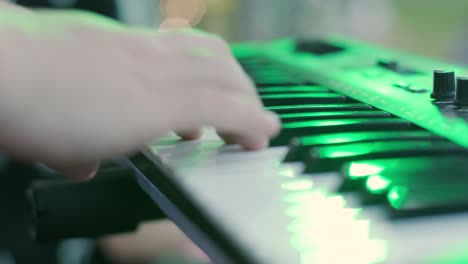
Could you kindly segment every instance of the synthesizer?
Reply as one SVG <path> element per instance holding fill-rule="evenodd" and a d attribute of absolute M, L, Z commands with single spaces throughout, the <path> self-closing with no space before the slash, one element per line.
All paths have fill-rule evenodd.
<path fill-rule="evenodd" d="M 240 43 L 232 46 L 233 53 L 245 71 L 251 78 L 266 109 L 276 112 L 282 120 L 282 129 L 265 150 L 252 152 L 244 151 L 237 145 L 227 145 L 208 127 L 200 140 L 182 141 L 175 135 L 171 134 L 144 148 L 136 155 L 105 165 L 92 181 L 78 184 L 65 182 L 36 183 L 29 193 L 33 201 L 36 237 L 40 239 L 61 239 L 67 237 L 89 237 L 134 230 L 141 221 L 167 217 L 180 227 L 216 263 L 285 264 L 334 263 L 468 263 L 468 152 L 468 68 L 340 37 L 331 37 L 323 40 L 300 40 L 286 39 L 263 43 Z M 56 200 L 58 191 L 63 199 Z"/>
<path fill-rule="evenodd" d="M 468 124 L 468 70 L 462 67 L 339 37 L 318 41 L 297 41 L 289 39 L 260 44 L 249 43 L 233 45 L 234 53 L 248 75 L 253 79 L 266 109 L 277 112 L 282 120 L 282 130 L 265 151 L 246 152 L 234 145 L 225 145 L 209 128 L 201 140 L 182 142 L 172 134 L 143 150 L 132 162 L 140 172 L 148 177 L 142 185 L 149 186 L 146 191 L 168 216 L 183 230 L 217 263 L 468 263 L 468 229 L 468 166 Z M 159 166 L 160 171 L 156 173 L 143 164 L 148 161 Z"/>

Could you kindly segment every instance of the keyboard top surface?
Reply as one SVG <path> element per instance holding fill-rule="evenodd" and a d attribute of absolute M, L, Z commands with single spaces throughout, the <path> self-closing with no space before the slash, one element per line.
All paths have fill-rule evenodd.
<path fill-rule="evenodd" d="M 177 184 L 161 193 L 182 193 L 188 198 L 181 202 L 176 198 L 171 202 L 182 210 L 187 202 L 196 208 L 209 225 L 205 231 L 210 237 L 210 227 L 218 232 L 251 263 L 468 263 L 468 255 L 463 250 L 468 244 L 468 229 L 464 228 L 468 220 L 468 201 L 462 188 L 468 187 L 468 170 L 463 167 L 467 153 L 463 147 L 468 147 L 467 111 L 453 107 L 453 102 L 435 102 L 430 97 L 433 83 L 432 76 L 435 67 L 449 68 L 460 74 L 468 72 L 461 67 L 338 38 L 331 38 L 328 45 L 314 43 L 300 46 L 289 40 L 282 40 L 265 45 L 241 44 L 234 47 L 235 54 L 248 74 L 254 79 L 266 108 L 279 113 L 284 122 L 282 131 L 269 148 L 258 152 L 244 152 L 237 146 L 226 146 L 212 130 L 207 129 L 202 140 L 182 142 L 175 136 L 170 135 L 148 147 L 150 155 L 158 158 L 171 172 L 166 179 Z M 354 183 L 352 191 L 344 191 L 343 182 Z M 440 207 L 452 208 L 456 207 L 454 211 L 441 213 Z M 415 211 L 419 213 L 410 217 L 400 217 Z M 260 49 L 261 59 L 256 59 Z M 281 65 L 265 69 L 269 65 Z"/>
<path fill-rule="evenodd" d="M 214 224 L 256 263 L 452 263 L 444 261 L 468 260 L 462 249 L 468 244 L 468 231 L 465 227 L 468 222 L 468 213 L 445 214 L 393 220 L 382 205 L 363 206 L 356 194 L 337 194 L 335 191 L 340 181 L 340 176 L 334 172 L 313 176 L 301 173 L 302 163 L 283 164 L 282 159 L 287 151 L 285 147 L 276 147 L 258 152 L 244 152 L 236 146 L 226 146 L 212 131 L 208 131 L 203 139 L 195 142 L 180 142 L 176 136 L 168 137 L 161 143 L 152 147 L 152 151 L 160 157 L 163 162 L 173 169 L 175 179 L 183 190 Z"/>
<path fill-rule="evenodd" d="M 295 51 L 296 47 L 295 42 L 290 39 L 280 40 L 260 46 L 265 56 L 280 64 L 304 78 L 333 88 L 333 90 L 413 122 L 454 141 L 463 146 L 468 147 L 468 138 L 460 135 L 468 135 L 467 110 L 460 111 L 452 109 L 452 104 L 435 104 L 430 96 L 433 88 L 433 71 L 439 69 L 454 71 L 457 76 L 468 76 L 468 68 L 403 52 L 381 48 L 377 46 L 358 41 L 346 39 L 341 37 L 330 37 L 327 42 L 339 47 L 343 47 L 344 51 L 316 56 L 306 52 L 299 53 Z M 402 68 L 415 73 L 400 73 L 378 65 L 382 61 L 390 61 L 396 63 Z M 241 56 L 248 56 L 250 52 L 255 52 L 250 43 L 246 45 L 234 46 L 234 51 Z"/>

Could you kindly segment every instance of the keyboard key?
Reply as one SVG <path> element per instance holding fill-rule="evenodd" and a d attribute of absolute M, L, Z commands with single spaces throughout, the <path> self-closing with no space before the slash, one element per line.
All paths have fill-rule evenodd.
<path fill-rule="evenodd" d="M 453 166 L 453 160 L 461 160 L 466 161 L 467 157 L 458 157 L 454 156 L 444 157 L 438 157 L 424 156 L 422 157 L 390 158 L 370 160 L 362 160 L 345 163 L 340 171 L 344 179 L 342 186 L 340 187 L 340 191 L 356 191 L 365 189 L 368 177 L 378 175 L 386 177 L 407 177 L 408 174 L 413 175 L 427 172 L 429 170 L 436 164 L 439 166 Z M 430 176 L 430 172 L 425 174 Z"/>
<path fill-rule="evenodd" d="M 298 80 L 290 79 L 260 79 L 258 80 L 254 80 L 254 83 L 256 87 L 263 87 L 282 86 L 280 87 L 289 86 L 296 86 L 309 84 L 307 82 Z"/>
<path fill-rule="evenodd" d="M 354 142 L 370 142 L 385 141 L 408 140 L 422 140 L 424 139 L 429 140 L 442 139 L 441 137 L 431 132 L 423 130 L 419 131 L 388 131 L 366 132 L 340 133 L 319 135 L 296 138 L 290 141 L 288 153 L 286 155 L 284 161 L 287 162 L 291 162 L 303 160 L 307 151 L 314 147 L 337 145 Z"/>
<path fill-rule="evenodd" d="M 278 115 L 283 122 L 291 122 L 310 121 L 314 120 L 335 119 L 343 119 L 366 118 L 378 118 L 391 117 L 392 115 L 387 112 L 375 110 L 376 111 L 341 111 L 319 112 L 296 113 L 282 114 Z"/>
<path fill-rule="evenodd" d="M 410 184 L 406 185 L 398 185 L 391 187 L 387 195 L 388 202 L 393 212 L 393 216 L 407 216 L 423 214 L 430 214 L 454 211 L 467 210 L 468 208 L 468 197 L 467 193 L 468 185 L 468 178 L 465 172 L 463 177 L 459 181 L 453 182 L 418 184 L 414 185 Z M 441 174 L 440 177 L 444 177 L 445 174 Z"/>
<path fill-rule="evenodd" d="M 401 141 L 376 142 L 372 143 L 349 143 L 344 145 L 327 147 L 313 148 L 306 156 L 306 167 L 305 172 L 309 173 L 314 172 L 337 171 L 347 162 L 371 159 L 393 158 L 417 156 L 431 156 L 454 155 L 464 155 L 468 156 L 468 150 L 451 142 L 436 140 L 405 140 Z"/>
<path fill-rule="evenodd" d="M 387 193 L 392 186 L 399 185 L 415 185 L 419 184 L 423 185 L 439 183 L 457 182 L 465 177 L 466 171 L 465 165 L 468 161 L 468 157 L 464 156 L 448 156 L 446 157 L 415 157 L 400 159 L 388 159 L 354 163 L 351 167 L 358 168 L 364 166 L 373 166 L 376 168 L 380 168 L 380 172 L 374 171 L 372 175 L 366 176 L 362 176 L 365 171 L 361 171 L 361 179 L 365 179 L 365 184 L 361 186 L 360 190 L 365 194 L 363 198 L 366 204 L 385 201 Z M 347 166 L 345 165 L 345 171 Z"/>
<path fill-rule="evenodd" d="M 331 91 L 327 88 L 322 86 L 287 86 L 285 87 L 279 86 L 275 87 L 264 87 L 258 88 L 257 92 L 260 94 L 274 94 L 295 93 L 299 93 L 303 92 L 308 93 L 326 93 Z"/>
<path fill-rule="evenodd" d="M 290 105 L 268 106 L 267 105 L 266 109 L 280 114 L 294 113 L 315 112 L 343 111 L 367 111 L 373 109 L 371 106 L 365 104 L 359 103 L 348 103 L 346 104 L 312 104 Z"/>
<path fill-rule="evenodd" d="M 312 104 L 316 103 L 317 104 L 332 103 L 336 104 L 337 103 L 343 103 L 346 101 L 346 97 L 342 95 L 334 93 L 293 93 L 289 94 L 276 94 L 260 95 L 260 98 L 266 106 L 273 106 L 293 104 Z"/>
<path fill-rule="evenodd" d="M 308 121 L 288 123 L 283 123 L 281 133 L 269 142 L 271 146 L 281 146 L 289 144 L 290 140 L 295 137 L 343 132 L 376 131 L 392 131 L 411 130 L 420 129 L 407 121 L 398 118 L 376 118 L 372 119 L 353 119 L 331 120 Z"/>

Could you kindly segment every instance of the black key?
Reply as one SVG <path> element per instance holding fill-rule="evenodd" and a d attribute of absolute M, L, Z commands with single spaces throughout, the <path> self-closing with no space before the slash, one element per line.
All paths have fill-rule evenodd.
<path fill-rule="evenodd" d="M 350 162 L 343 165 L 342 170 L 343 177 L 347 180 L 352 181 L 356 181 L 362 179 L 366 179 L 370 176 L 379 175 L 390 181 L 396 181 L 400 183 L 407 180 L 412 180 L 419 175 L 422 175 L 426 181 L 440 180 L 444 181 L 450 179 L 446 177 L 434 177 L 432 173 L 443 172 L 452 172 L 456 170 L 468 171 L 465 167 L 468 161 L 468 157 L 464 156 L 445 156 L 440 157 L 426 156 L 420 157 L 393 158 L 370 160 L 363 160 Z M 377 192 L 381 192 L 381 190 L 373 190 Z"/>
<path fill-rule="evenodd" d="M 275 138 L 271 140 L 270 145 L 273 146 L 278 146 L 287 145 L 293 137 L 298 137 L 312 135 L 327 134 L 341 132 L 354 132 L 365 131 L 369 132 L 376 131 L 398 131 L 420 129 L 407 121 L 399 118 L 375 118 L 373 119 L 356 119 L 334 120 L 307 121 L 301 122 L 283 123 L 281 132 Z"/>
<path fill-rule="evenodd" d="M 309 173 L 314 172 L 336 171 L 340 169 L 342 165 L 347 162 L 354 161 L 376 159 L 418 156 L 431 156 L 454 155 L 468 155 L 468 149 L 462 147 L 451 142 L 443 141 L 416 140 L 408 141 L 403 141 L 396 141 L 365 143 L 350 143 L 340 146 L 336 146 L 313 148 L 306 156 L 306 167 L 305 172 Z"/>
<path fill-rule="evenodd" d="M 392 186 L 387 195 L 388 203 L 393 211 L 393 215 L 398 217 L 412 215 L 442 213 L 453 211 L 468 210 L 468 197 L 467 193 L 468 185 L 468 173 L 465 172 L 459 181 L 454 182 L 440 183 L 398 185 Z M 442 177 L 446 174 L 441 174 L 440 177 Z"/>
<path fill-rule="evenodd" d="M 295 93 L 326 93 L 330 91 L 328 88 L 321 86 L 313 86 L 309 85 L 311 86 L 288 86 L 284 87 L 280 86 L 274 87 L 261 87 L 256 91 L 260 94 L 274 94 Z"/>
<path fill-rule="evenodd" d="M 380 118 L 389 117 L 393 116 L 389 113 L 384 111 L 374 110 L 376 111 L 341 111 L 319 112 L 298 113 L 280 114 L 279 116 L 282 122 L 293 122 L 308 121 L 330 119 L 344 119 L 367 118 Z"/>
<path fill-rule="evenodd" d="M 273 106 L 293 104 L 312 104 L 316 103 L 317 104 L 332 103 L 336 104 L 337 103 L 343 103 L 346 101 L 346 97 L 342 95 L 334 93 L 293 93 L 289 94 L 276 94 L 260 95 L 261 99 L 266 106 Z"/>
<path fill-rule="evenodd" d="M 364 203 L 369 204 L 369 203 L 384 202 L 388 191 L 392 186 L 397 185 L 439 183 L 443 183 L 460 180 L 460 176 L 464 177 L 468 170 L 464 167 L 468 160 L 467 156 L 458 156 L 435 157 L 426 156 L 424 157 L 416 157 L 392 159 L 372 160 L 356 162 L 352 162 L 343 166 L 343 171 L 345 178 L 341 191 L 357 190 L 362 191 Z"/>
<path fill-rule="evenodd" d="M 447 157 L 438 157 L 424 156 L 422 157 L 390 158 L 370 160 L 362 160 L 345 163 L 340 171 L 344 179 L 340 191 L 356 191 L 361 189 L 365 189 L 368 177 L 379 175 L 384 175 L 385 178 L 407 177 L 407 175 L 412 175 L 424 173 L 428 170 L 432 170 L 435 165 L 447 167 L 452 166 L 453 160 L 460 160 L 467 161 L 467 157 L 462 156 L 462 157 L 451 156 Z M 425 174 L 430 178 L 430 174 Z M 378 191 L 375 187 L 374 191 Z"/>
<path fill-rule="evenodd" d="M 307 82 L 298 80 L 288 79 L 269 79 L 271 80 L 265 79 L 261 79 L 263 80 L 254 80 L 254 83 L 256 87 L 265 87 L 280 86 L 284 87 L 285 86 L 293 86 L 306 85 L 309 83 Z"/>
<path fill-rule="evenodd" d="M 299 80 L 290 76 L 289 76 L 277 74 L 275 75 L 252 75 L 251 77 L 255 82 L 260 81 L 289 81 L 298 82 Z"/>
<path fill-rule="evenodd" d="M 319 135 L 296 138 L 290 141 L 288 152 L 284 160 L 286 162 L 291 162 L 303 160 L 308 150 L 314 147 L 327 146 L 335 146 L 355 142 L 369 142 L 386 141 L 409 140 L 436 140 L 438 139 L 443 140 L 441 137 L 431 132 L 423 130 L 419 131 L 388 131 L 366 132 L 340 133 Z"/>
<path fill-rule="evenodd" d="M 371 106 L 365 104 L 359 103 L 350 103 L 348 104 L 313 104 L 291 105 L 270 106 L 264 107 L 268 110 L 275 112 L 279 114 L 295 113 L 314 112 L 318 112 L 341 111 L 367 111 L 373 109 Z"/>
<path fill-rule="evenodd" d="M 270 79 L 283 78 L 292 78 L 292 76 L 281 70 L 275 68 L 272 68 L 268 69 L 253 69 L 255 70 L 249 72 L 251 77 L 254 79 L 267 79 L 272 78 Z"/>

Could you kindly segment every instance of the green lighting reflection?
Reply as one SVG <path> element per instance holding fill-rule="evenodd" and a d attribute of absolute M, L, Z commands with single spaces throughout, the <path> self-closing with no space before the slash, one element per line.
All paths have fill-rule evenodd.
<path fill-rule="evenodd" d="M 261 95 L 260 97 L 263 99 L 271 99 L 290 98 L 330 98 L 339 97 L 335 94 L 325 93 L 292 93 L 290 94 L 273 94 Z"/>
<path fill-rule="evenodd" d="M 269 110 L 291 110 L 295 109 L 308 108 L 316 110 L 319 109 L 324 109 L 336 107 L 343 107 L 347 105 L 339 104 L 300 104 L 298 105 L 292 105 L 272 106 L 267 106 L 266 109 Z"/>
<path fill-rule="evenodd" d="M 330 116 L 332 117 L 338 115 L 347 115 L 356 114 L 356 112 L 342 111 L 334 111 L 332 112 L 312 112 L 298 113 L 294 113 L 280 114 L 279 117 L 283 119 L 289 118 L 306 117 L 317 117 Z M 369 113 L 371 112 L 366 112 L 363 111 L 358 113 Z"/>
<path fill-rule="evenodd" d="M 376 144 L 361 144 L 353 146 L 353 150 L 348 150 L 351 148 L 347 146 L 333 146 L 325 148 L 319 149 L 321 156 L 326 157 L 334 158 L 339 157 L 362 155 L 374 152 L 377 150 L 384 149 L 383 147 L 378 148 L 376 148 L 380 146 Z"/>
<path fill-rule="evenodd" d="M 372 175 L 367 179 L 366 184 L 366 188 L 372 193 L 376 194 L 380 194 L 384 192 L 388 189 L 391 184 L 390 180 L 380 175 Z"/>
<path fill-rule="evenodd" d="M 308 127 L 332 126 L 337 125 L 342 125 L 358 123 L 358 120 L 325 120 L 323 121 L 305 121 L 299 122 L 285 123 L 283 124 L 283 128 L 290 129 Z"/>
<path fill-rule="evenodd" d="M 344 143 L 354 141 L 356 140 L 354 136 L 351 135 L 347 136 L 343 135 L 338 137 L 335 135 L 319 135 L 321 136 L 316 136 L 310 137 L 312 136 L 301 138 L 302 142 L 305 146 L 317 144 L 329 144 Z"/>
<path fill-rule="evenodd" d="M 375 132 L 367 132 L 337 133 L 321 135 L 317 135 L 307 136 L 301 138 L 303 145 L 307 146 L 311 145 L 340 143 L 355 142 L 370 140 L 380 140 L 384 141 L 392 138 L 394 139 L 404 137 L 421 137 L 428 136 L 428 132 L 424 131 L 398 131 L 394 132 L 384 131 L 377 131 Z"/>
<path fill-rule="evenodd" d="M 384 168 L 372 163 L 366 163 L 352 162 L 350 166 L 349 165 L 348 173 L 349 177 L 353 179 L 365 177 L 372 175 L 378 174 L 383 171 Z"/>
<path fill-rule="evenodd" d="M 393 186 L 390 190 L 387 195 L 387 198 L 391 206 L 396 209 L 400 209 L 406 198 L 408 194 L 408 188 L 403 186 Z"/>
<path fill-rule="evenodd" d="M 331 151 L 327 153 L 326 156 L 332 158 L 342 157 L 353 156 L 361 153 L 362 152 L 350 151 Z"/>
<path fill-rule="evenodd" d="M 265 93 L 277 93 L 286 92 L 290 93 L 295 92 L 327 92 L 328 90 L 329 89 L 321 86 L 296 86 L 292 87 L 288 86 L 278 86 L 276 87 L 265 87 L 259 88 L 259 91 Z"/>

